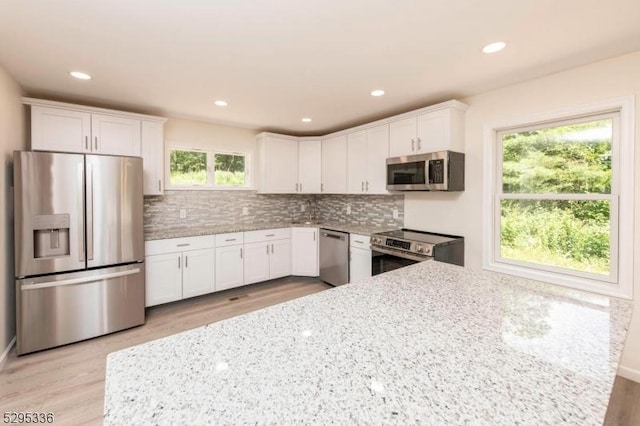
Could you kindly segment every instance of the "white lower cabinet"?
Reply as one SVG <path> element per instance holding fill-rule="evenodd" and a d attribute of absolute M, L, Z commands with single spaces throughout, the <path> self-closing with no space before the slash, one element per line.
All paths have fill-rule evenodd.
<path fill-rule="evenodd" d="M 215 280 L 215 248 L 203 249 L 183 252 L 182 284 L 182 298 L 187 298 L 209 293 L 216 291 Z"/>
<path fill-rule="evenodd" d="M 248 284 L 291 275 L 291 228 L 280 228 L 246 232 L 244 233 L 245 239 L 245 252 L 244 283 Z"/>
<path fill-rule="evenodd" d="M 356 234 L 350 234 L 350 261 L 349 282 L 356 282 L 371 277 L 372 268 L 370 242 L 370 237 Z"/>
<path fill-rule="evenodd" d="M 146 285 L 145 302 L 145 306 L 152 306 L 182 299 L 182 272 L 179 264 L 182 254 L 180 253 L 170 253 L 147 256 L 145 260 L 145 281 Z"/>
<path fill-rule="evenodd" d="M 292 254 L 291 258 L 292 260 L 291 271 L 292 275 L 299 276 L 306 276 L 315 277 L 319 275 L 318 258 L 318 228 L 301 228 L 292 228 L 291 248 Z"/>
<path fill-rule="evenodd" d="M 214 236 L 203 236 L 149 241 L 145 243 L 146 256 L 145 261 L 145 306 L 152 306 L 208 293 L 215 291 L 215 261 Z"/>
<path fill-rule="evenodd" d="M 215 261 L 216 267 L 216 291 L 224 290 L 244 285 L 244 259 L 245 255 L 244 242 L 244 233 L 238 232 L 236 233 L 219 234 L 215 236 L 216 243 L 216 257 Z"/>

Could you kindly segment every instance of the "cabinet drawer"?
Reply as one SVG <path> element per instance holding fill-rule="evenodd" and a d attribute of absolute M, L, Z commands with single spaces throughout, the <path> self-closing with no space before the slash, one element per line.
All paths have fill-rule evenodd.
<path fill-rule="evenodd" d="M 233 245 L 243 244 L 244 238 L 243 232 L 232 233 L 220 234 L 216 235 L 215 238 L 216 247 L 221 247 Z"/>
<path fill-rule="evenodd" d="M 370 249 L 370 236 L 366 236 L 357 234 L 350 234 L 350 246 L 358 248 L 369 249 Z"/>
<path fill-rule="evenodd" d="M 145 252 L 146 256 L 153 255 L 171 253 L 200 249 L 211 248 L 215 248 L 215 239 L 213 235 L 209 235 L 203 236 L 177 238 L 147 241 L 145 243 Z"/>
<path fill-rule="evenodd" d="M 272 229 L 253 231 L 248 231 L 244 233 L 244 239 L 245 243 L 250 243 L 264 241 L 268 241 L 282 239 L 291 239 L 291 228 L 279 228 L 277 229 Z"/>

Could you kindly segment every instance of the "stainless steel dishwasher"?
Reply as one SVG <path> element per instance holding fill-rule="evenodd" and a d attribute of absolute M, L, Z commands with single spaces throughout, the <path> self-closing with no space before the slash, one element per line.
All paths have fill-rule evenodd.
<path fill-rule="evenodd" d="M 349 234 L 342 232 L 325 229 L 320 229 L 320 279 L 323 281 L 335 286 L 348 283 L 349 279 Z"/>

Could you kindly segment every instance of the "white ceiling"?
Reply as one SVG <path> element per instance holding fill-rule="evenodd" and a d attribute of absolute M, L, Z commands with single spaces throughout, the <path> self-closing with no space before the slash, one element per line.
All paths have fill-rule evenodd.
<path fill-rule="evenodd" d="M 189 118 L 263 130 L 309 135 L 326 133 L 448 99 L 464 97 L 528 79 L 640 49 L 640 0 L 268 0 L 111 0 L 107 1 L 39 0 L 1 0 L 0 11 L 0 63 L 23 86 L 28 95 L 169 116 Z M 509 43 L 505 51 L 489 56 L 480 52 L 482 46 L 498 39 Z M 94 76 L 91 81 L 79 81 L 68 76 L 70 70 L 82 70 Z M 381 88 L 388 94 L 379 98 L 370 97 L 370 90 Z M 215 99 L 226 99 L 230 105 L 224 109 L 213 105 Z M 300 121 L 305 115 L 314 119 L 309 125 Z"/>

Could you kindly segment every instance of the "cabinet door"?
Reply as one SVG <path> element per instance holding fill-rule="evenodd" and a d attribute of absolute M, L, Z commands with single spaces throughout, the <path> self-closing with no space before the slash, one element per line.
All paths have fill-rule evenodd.
<path fill-rule="evenodd" d="M 347 192 L 347 140 L 345 135 L 327 139 L 322 141 L 322 187 L 321 189 L 323 193 L 343 194 Z"/>
<path fill-rule="evenodd" d="M 320 193 L 321 185 L 321 140 L 315 141 L 300 141 L 298 145 L 298 184 L 299 182 L 298 192 L 305 193 Z"/>
<path fill-rule="evenodd" d="M 215 251 L 215 290 L 219 291 L 244 285 L 244 249 L 242 245 L 233 245 L 231 246 L 217 247 Z"/>
<path fill-rule="evenodd" d="M 270 242 L 257 242 L 244 245 L 245 254 L 244 271 L 244 284 L 249 284 L 257 282 L 265 281 L 269 279 L 269 272 Z"/>
<path fill-rule="evenodd" d="M 417 116 L 417 131 L 416 148 L 419 153 L 424 153 L 442 150 L 450 149 L 451 132 L 450 119 L 450 110 L 439 110 Z"/>
<path fill-rule="evenodd" d="M 158 254 L 145 257 L 145 306 L 152 306 L 182 299 L 182 253 Z"/>
<path fill-rule="evenodd" d="M 410 155 L 416 154 L 416 142 L 417 122 L 415 117 L 411 117 L 406 119 L 401 120 L 390 123 L 389 157 L 394 157 Z"/>
<path fill-rule="evenodd" d="M 31 150 L 37 150 L 58 151 L 80 153 L 91 152 L 90 138 L 91 136 L 91 116 L 89 113 L 37 106 L 31 106 Z"/>
<path fill-rule="evenodd" d="M 372 266 L 371 257 L 371 250 L 357 248 L 355 247 L 350 247 L 350 261 L 349 282 L 354 282 L 366 279 L 371 277 L 371 270 Z"/>
<path fill-rule="evenodd" d="M 307 276 L 314 277 L 319 275 L 318 264 L 318 228 L 293 228 L 291 244 L 292 257 L 291 274 L 298 276 Z"/>
<path fill-rule="evenodd" d="M 371 194 L 387 194 L 386 183 L 386 160 L 389 156 L 389 125 L 382 125 L 367 130 L 367 140 L 366 159 L 367 167 L 365 183 L 365 192 Z"/>
<path fill-rule="evenodd" d="M 92 144 L 92 152 L 103 154 L 131 156 L 141 156 L 141 120 L 128 118 L 97 114 L 91 114 Z"/>
<path fill-rule="evenodd" d="M 269 271 L 269 279 L 277 278 L 291 275 L 291 239 L 286 239 L 284 240 L 278 240 L 270 242 Z"/>
<path fill-rule="evenodd" d="M 298 166 L 298 141 L 278 138 L 268 136 L 264 139 L 264 146 L 260 151 L 265 157 L 260 160 L 264 170 L 262 175 L 264 180 L 261 186 L 260 192 L 267 193 L 295 193 L 296 189 Z"/>
<path fill-rule="evenodd" d="M 187 298 L 213 292 L 216 290 L 214 269 L 215 261 L 215 248 L 194 250 L 183 252 L 183 259 L 184 263 L 183 270 L 183 285 L 182 294 L 183 298 Z"/>
<path fill-rule="evenodd" d="M 363 130 L 347 135 L 347 192 L 354 194 L 361 194 L 366 192 L 365 187 L 366 176 L 367 148 L 367 132 Z"/>
<path fill-rule="evenodd" d="M 164 173 L 163 154 L 164 150 L 163 135 L 163 122 L 142 121 L 141 148 L 141 155 L 143 159 L 143 191 L 144 195 L 161 195 L 163 192 L 163 181 Z"/>

